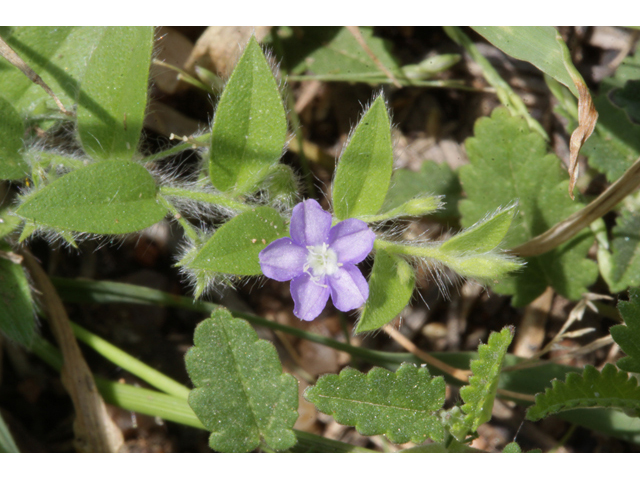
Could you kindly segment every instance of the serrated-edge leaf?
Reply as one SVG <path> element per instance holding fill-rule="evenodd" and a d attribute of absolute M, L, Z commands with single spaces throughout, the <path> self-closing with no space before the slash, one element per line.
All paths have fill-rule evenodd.
<path fill-rule="evenodd" d="M 253 192 L 258 189 L 260 182 L 268 175 L 270 170 L 278 161 L 282 153 L 285 142 L 287 126 L 286 116 L 277 83 L 260 47 L 253 36 L 247 45 L 224 90 L 217 107 L 212 128 L 209 170 L 212 184 L 222 192 L 232 192 L 236 195 Z"/>
<path fill-rule="evenodd" d="M 297 442 L 292 428 L 297 418 L 298 392 L 295 378 L 283 372 L 275 347 L 270 342 L 260 339 L 247 321 L 232 317 L 227 310 L 220 308 L 212 313 L 211 317 L 198 325 L 194 335 L 194 346 L 188 352 L 185 358 L 188 373 L 195 386 L 189 395 L 188 403 L 205 427 L 211 432 L 210 445 L 212 449 L 223 452 L 247 452 L 256 448 L 262 443 L 273 450 L 286 450 Z"/>
<path fill-rule="evenodd" d="M 373 268 L 369 282 L 369 296 L 355 330 L 356 334 L 380 328 L 400 314 L 411 298 L 415 285 L 415 272 L 405 259 L 379 249 L 375 256 Z"/>
<path fill-rule="evenodd" d="M 340 157 L 334 179 L 332 196 L 335 215 L 340 220 L 353 217 L 364 217 L 377 214 L 384 202 L 390 183 L 393 167 L 393 149 L 391 140 L 390 121 L 385 102 L 384 97 L 380 94 L 360 120 Z"/>
<path fill-rule="evenodd" d="M 551 388 L 547 388 L 544 393 L 537 394 L 535 404 L 528 408 L 526 418 L 531 421 L 537 421 L 550 415 L 569 410 L 588 407 L 617 408 L 637 416 L 640 412 L 640 388 L 635 378 L 631 377 L 625 372 L 621 372 L 612 364 L 606 364 L 601 373 L 592 365 L 587 365 L 581 375 L 577 373 L 568 373 L 564 382 L 553 380 Z"/>
<path fill-rule="evenodd" d="M 555 155 L 546 153 L 547 147 L 540 136 L 529 130 L 524 120 L 511 116 L 507 110 L 501 107 L 495 109 L 490 118 L 483 118 L 477 121 L 474 130 L 474 137 L 467 139 L 465 144 L 471 164 L 460 168 L 460 177 L 468 197 L 459 203 L 463 226 L 470 225 L 498 206 L 518 200 L 518 216 L 505 241 L 505 248 L 516 246 L 542 233 L 552 226 L 578 210 L 582 206 L 577 202 L 572 202 L 566 194 L 568 186 L 568 175 Z M 570 299 L 578 299 L 597 278 L 597 265 L 585 257 L 593 242 L 593 233 L 586 228 L 569 241 L 542 255 L 528 258 L 526 267 L 516 276 L 504 279 L 492 287 L 498 293 L 513 295 L 512 305 L 523 307 L 539 296 L 550 285 L 560 294 Z"/>
<path fill-rule="evenodd" d="M 630 372 L 640 373 L 640 288 L 633 288 L 629 290 L 629 302 L 619 302 L 618 309 L 625 322 L 625 325 L 618 325 L 611 327 L 610 332 L 613 339 L 620 347 L 627 356 L 621 359 L 617 362 L 617 366 L 621 369 Z"/>
<path fill-rule="evenodd" d="M 97 234 L 123 234 L 142 230 L 162 220 L 167 210 L 157 202 L 157 189 L 155 181 L 149 172 L 142 166 L 131 161 L 115 161 L 99 162 L 71 172 L 23 198 L 23 204 L 16 210 L 16 214 L 37 224 L 63 231 L 67 230 Z"/>
<path fill-rule="evenodd" d="M 480 425 L 490 420 L 503 362 L 508 348 L 513 338 L 514 332 L 514 327 L 505 327 L 499 332 L 494 332 L 489 336 L 488 343 L 478 348 L 479 359 L 472 361 L 470 365 L 472 375 L 469 380 L 469 384 L 461 389 L 460 394 L 464 404 L 461 408 L 466 415 L 464 423 L 475 432 Z"/>
<path fill-rule="evenodd" d="M 618 292 L 630 287 L 640 286 L 640 212 L 623 209 L 612 231 L 612 235 L 611 248 L 612 252 L 611 259 L 611 271 L 608 279 L 612 292 Z"/>
<path fill-rule="evenodd" d="M 188 267 L 198 270 L 234 275 L 258 275 L 262 273 L 259 262 L 258 254 L 268 245 L 275 240 L 287 235 L 286 226 L 281 216 L 273 209 L 269 207 L 257 207 L 235 217 L 220 227 L 195 256 Z"/>
<path fill-rule="evenodd" d="M 21 117 L 18 112 L 10 102 L 0 94 L 0 179 L 11 180 L 16 180 L 23 179 L 27 176 L 29 169 L 28 165 L 24 161 L 20 152 L 23 146 L 22 140 L 24 133 L 24 125 Z"/>
<path fill-rule="evenodd" d="M 437 441 L 442 441 L 444 437 L 444 430 L 438 414 L 445 400 L 445 383 L 443 377 L 431 377 L 427 369 L 404 363 L 395 373 L 379 367 L 375 367 L 365 374 L 348 367 L 342 370 L 339 375 L 333 374 L 322 376 L 315 386 L 308 388 L 305 392 L 305 398 L 314 404 L 321 412 L 332 415 L 339 424 L 354 426 L 364 436 L 383 434 L 393 443 L 422 442 L 427 438 Z"/>
<path fill-rule="evenodd" d="M 28 281 L 21 265 L 12 262 L 5 258 L 0 258 L 0 331 L 10 339 L 27 347 L 31 345 L 35 332 L 35 317 L 32 297 Z M 8 246 L 0 241 L 0 250 L 9 251 Z"/>
<path fill-rule="evenodd" d="M 78 98 L 77 121 L 78 135 L 86 153 L 96 159 L 123 160 L 131 159 L 136 152 L 142 129 L 146 107 L 148 83 L 154 32 L 153 27 L 106 27 L 89 60 L 85 74 L 82 80 Z"/>

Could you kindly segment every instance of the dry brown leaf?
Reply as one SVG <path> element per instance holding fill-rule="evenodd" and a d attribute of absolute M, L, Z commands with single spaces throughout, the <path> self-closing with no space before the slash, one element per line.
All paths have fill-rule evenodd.
<path fill-rule="evenodd" d="M 35 71 L 34 72 L 11 47 L 0 37 L 0 54 L 8 61 L 24 73 L 31 81 L 44 89 L 46 93 L 53 98 L 61 112 L 66 115 L 72 116 L 74 114 L 66 110 L 62 103 L 50 88 Z"/>
<path fill-rule="evenodd" d="M 108 414 L 105 404 L 98 390 L 91 372 L 82 355 L 75 338 L 62 302 L 48 277 L 36 259 L 29 251 L 22 249 L 20 252 L 38 290 L 53 333 L 63 356 L 62 382 L 71 397 L 76 414 L 74 425 L 75 438 L 74 443 L 77 450 L 81 452 L 102 453 L 118 452 L 123 444 L 123 435 Z"/>
<path fill-rule="evenodd" d="M 198 65 L 218 74 L 224 78 L 229 76 L 239 57 L 242 48 L 248 41 L 253 33 L 258 42 L 262 41 L 272 27 L 266 26 L 244 26 L 238 27 L 222 26 L 212 26 L 207 28 L 197 41 L 191 54 L 185 63 L 185 70 L 195 73 L 195 66 Z"/>
<path fill-rule="evenodd" d="M 589 91 L 583 80 L 575 77 L 570 69 L 569 71 L 579 92 L 578 107 L 578 120 L 579 124 L 572 134 L 570 140 L 570 159 L 569 172 L 570 176 L 569 193 L 570 197 L 574 199 L 573 191 L 576 183 L 579 171 L 578 157 L 580 150 L 583 145 L 593 132 L 597 121 L 598 115 L 594 105 Z"/>

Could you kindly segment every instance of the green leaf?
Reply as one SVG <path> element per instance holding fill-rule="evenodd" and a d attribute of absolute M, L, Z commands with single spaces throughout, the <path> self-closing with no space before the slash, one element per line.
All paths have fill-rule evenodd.
<path fill-rule="evenodd" d="M 209 170 L 212 183 L 215 187 L 224 192 L 233 192 L 237 195 L 254 192 L 282 155 L 287 129 L 287 123 L 284 109 L 277 83 L 260 47 L 256 40 L 252 37 L 234 70 L 224 90 L 217 107 L 212 128 Z"/>
<path fill-rule="evenodd" d="M 618 325 L 611 327 L 610 332 L 614 340 L 627 355 L 616 363 L 620 369 L 630 372 L 640 373 L 640 288 L 633 288 L 629 290 L 629 302 L 618 302 L 618 309 L 625 322 L 625 325 Z"/>
<path fill-rule="evenodd" d="M 501 210 L 497 211 L 489 217 L 478 222 L 469 228 L 457 234 L 442 244 L 439 251 L 446 252 L 483 253 L 497 248 L 503 241 L 510 227 L 516 212 L 516 204 Z"/>
<path fill-rule="evenodd" d="M 625 290 L 631 286 L 640 286 L 640 211 L 635 211 L 623 209 L 616 221 L 616 225 L 612 231 L 612 236 L 611 247 L 612 251 L 609 272 L 607 275 L 603 275 L 609 285 L 612 292 L 619 292 Z"/>
<path fill-rule="evenodd" d="M 456 173 L 445 163 L 440 164 L 429 160 L 422 164 L 420 171 L 416 172 L 405 169 L 396 170 L 393 174 L 390 186 L 381 211 L 386 212 L 399 207 L 414 198 L 424 196 L 425 194 L 444 197 L 445 205 L 443 209 L 436 212 L 434 216 L 445 219 L 459 217 L 458 202 L 461 197 L 462 189 Z"/>
<path fill-rule="evenodd" d="M 493 405 L 498 387 L 502 365 L 508 348 L 513 338 L 514 332 L 514 327 L 505 327 L 499 332 L 492 332 L 487 343 L 478 348 L 479 359 L 472 361 L 470 365 L 472 375 L 469 380 L 469 385 L 463 387 L 460 392 L 461 398 L 465 402 L 460 409 L 465 413 L 464 423 L 474 433 L 480 425 L 489 421 L 491 417 Z"/>
<path fill-rule="evenodd" d="M 383 95 L 379 95 L 357 125 L 352 135 L 340 158 L 335 176 L 332 195 L 334 211 L 338 219 L 343 220 L 347 218 L 374 215 L 379 211 L 384 201 L 390 182 L 393 166 L 393 152 L 390 129 L 390 122 Z"/>
<path fill-rule="evenodd" d="M 78 101 L 77 117 L 79 137 L 85 152 L 96 159 L 131 159 L 136 152 L 142 129 L 146 107 L 149 71 L 154 38 L 154 27 L 106 27 L 91 56 L 82 80 Z"/>
<path fill-rule="evenodd" d="M 618 68 L 614 76 L 603 80 L 600 86 L 600 91 L 593 101 L 599 115 L 595 131 L 580 151 L 588 157 L 589 165 L 605 175 L 610 182 L 617 180 L 640 156 L 640 125 L 632 123 L 624 109 L 618 107 L 611 102 L 609 96 L 614 88 L 623 88 L 626 82 L 640 79 L 640 49 L 637 49 L 635 55 L 626 59 Z"/>
<path fill-rule="evenodd" d="M 212 313 L 211 318 L 199 324 L 194 335 L 194 347 L 189 350 L 185 358 L 188 373 L 196 388 L 189 393 L 189 404 L 205 427 L 212 432 L 209 443 L 212 449 L 222 452 L 249 452 L 262 444 L 273 450 L 286 450 L 297 442 L 292 428 L 297 418 L 298 396 L 297 381 L 290 375 L 284 374 L 274 346 L 265 340 L 260 340 L 255 332 L 246 321 L 234 318 L 227 310 L 221 308 Z"/>
<path fill-rule="evenodd" d="M 427 369 L 404 363 L 395 373 L 378 367 L 372 368 L 366 375 L 348 367 L 342 370 L 338 376 L 333 374 L 322 376 L 314 387 L 308 388 L 305 392 L 305 398 L 314 404 L 321 412 L 332 415 L 339 424 L 354 426 L 358 432 L 367 436 L 383 434 L 393 443 L 405 443 L 409 441 L 420 443 L 429 438 L 435 441 L 442 441 L 444 437 L 444 430 L 437 413 L 443 406 L 445 398 L 445 383 L 443 377 L 431 377 Z"/>
<path fill-rule="evenodd" d="M 42 79 L 58 97 L 68 110 L 72 110 L 79 90 L 79 81 L 87 66 L 88 59 L 106 27 L 30 27 L 0 27 L 0 35 Z M 38 115 L 54 112 L 58 115 L 58 108 L 53 100 L 41 87 L 30 80 L 19 70 L 0 57 L 0 91 L 5 98 L 11 102 L 21 115 Z"/>
<path fill-rule="evenodd" d="M 35 319 L 34 308 L 28 281 L 21 265 L 14 263 L 8 259 L 0 257 L 0 331 L 10 339 L 28 347 L 33 340 L 35 329 Z M 10 252 L 8 245 L 0 242 L 0 251 Z"/>
<path fill-rule="evenodd" d="M 23 159 L 20 153 L 23 146 L 24 124 L 19 114 L 9 101 L 0 95 L 0 179 L 11 180 L 18 180 L 23 179 L 28 175 L 29 167 Z"/>
<path fill-rule="evenodd" d="M 517 220 L 506 238 L 504 248 L 514 247 L 544 232 L 582 207 L 579 202 L 572 202 L 566 194 L 568 175 L 555 155 L 546 154 L 546 146 L 542 138 L 529 130 L 523 119 L 512 117 L 504 108 L 496 108 L 490 118 L 479 119 L 475 127 L 475 136 L 466 141 L 466 148 L 471 164 L 460 168 L 461 181 L 467 194 L 467 199 L 460 202 L 463 226 L 469 226 L 497 207 L 518 200 L 518 211 Z M 548 253 L 527 259 L 527 265 L 518 275 L 501 280 L 499 284 L 492 287 L 498 293 L 514 295 L 512 302 L 514 306 L 524 306 L 539 296 L 550 285 L 560 294 L 572 300 L 578 299 L 597 278 L 597 265 L 585 257 L 593 241 L 593 234 L 586 228 L 571 240 Z"/>
<path fill-rule="evenodd" d="M 0 453 L 20 453 L 18 448 L 14 441 L 8 428 L 2 417 L 0 413 Z"/>
<path fill-rule="evenodd" d="M 62 177 L 43 188 L 23 198 L 24 202 L 17 210 L 16 214 L 37 224 L 56 229 L 107 235 L 130 233 L 144 229 L 162 220 L 167 210 L 156 201 L 157 190 L 155 181 L 148 171 L 140 165 L 126 161 L 109 161 L 96 163 L 74 171 Z"/>
<path fill-rule="evenodd" d="M 615 88 L 609 92 L 609 98 L 613 104 L 625 111 L 630 121 L 635 124 L 640 124 L 640 81 L 636 80 L 628 80 L 623 88 Z"/>
<path fill-rule="evenodd" d="M 345 27 L 303 27 L 294 31 L 286 38 L 281 38 L 281 42 L 287 63 L 293 73 L 301 73 L 307 69 L 317 75 L 331 75 L 335 76 L 348 75 L 356 82 L 359 75 L 366 74 L 377 74 L 381 73 L 379 68 L 350 32 Z M 399 67 L 397 60 L 391 55 L 391 42 L 373 36 L 373 29 L 369 27 L 360 27 L 360 31 L 365 42 L 381 63 L 395 74 Z"/>
<path fill-rule="evenodd" d="M 286 235 L 287 231 L 285 223 L 276 210 L 269 207 L 257 207 L 235 217 L 221 226 L 196 255 L 188 267 L 209 272 L 236 275 L 257 275 L 261 274 L 258 254 L 271 242 Z"/>
<path fill-rule="evenodd" d="M 504 52 L 517 59 L 529 62 L 570 89 L 577 98 L 578 91 L 565 65 L 562 46 L 557 40 L 558 33 L 556 29 L 548 26 L 540 27 L 523 26 L 479 27 L 470 27 Z"/>
<path fill-rule="evenodd" d="M 552 380 L 552 387 L 537 395 L 535 404 L 527 410 L 526 418 L 531 421 L 537 421 L 550 415 L 570 410 L 587 407 L 615 408 L 622 410 L 629 415 L 638 416 L 640 412 L 640 388 L 635 377 L 629 378 L 628 374 L 617 370 L 613 364 L 606 364 L 601 372 L 591 365 L 587 365 L 581 375 L 577 373 L 568 373 L 564 383 L 558 380 Z"/>
<path fill-rule="evenodd" d="M 502 453 L 522 453 L 522 449 L 521 448 L 517 442 L 511 442 L 504 447 Z"/>
<path fill-rule="evenodd" d="M 369 282 L 369 297 L 365 305 L 360 319 L 355 329 L 356 334 L 380 328 L 395 318 L 409 302 L 415 286 L 415 271 L 402 257 L 386 253 L 383 249 L 376 252 L 372 273 Z"/>

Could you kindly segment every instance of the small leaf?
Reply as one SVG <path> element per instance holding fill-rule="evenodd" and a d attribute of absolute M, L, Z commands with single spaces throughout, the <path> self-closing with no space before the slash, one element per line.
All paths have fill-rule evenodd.
<path fill-rule="evenodd" d="M 248 452 L 263 444 L 274 450 L 285 450 L 296 444 L 296 437 L 292 429 L 297 417 L 298 396 L 297 383 L 294 377 L 284 374 L 274 346 L 265 340 L 260 340 L 255 332 L 246 321 L 234 318 L 227 310 L 220 308 L 212 313 L 211 318 L 199 324 L 194 335 L 194 347 L 189 350 L 185 358 L 188 373 L 196 388 L 189 393 L 189 404 L 199 419 L 211 433 L 209 444 L 212 449 L 222 452 Z"/>
<path fill-rule="evenodd" d="M 636 124 L 640 124 L 640 80 L 628 80 L 623 88 L 618 88 L 612 89 L 609 93 L 609 98 L 613 104 L 625 111 L 630 121 Z"/>
<path fill-rule="evenodd" d="M 275 240 L 287 235 L 286 225 L 278 213 L 270 207 L 257 207 L 251 211 L 244 212 L 222 225 L 200 250 L 188 266 L 194 269 L 233 275 L 258 275 L 262 273 L 259 262 L 258 254 L 269 244 Z"/>
<path fill-rule="evenodd" d="M 0 331 L 10 339 L 28 347 L 30 346 L 34 336 L 35 328 L 35 319 L 33 303 L 29 284 L 21 265 L 14 263 L 6 258 L 0 257 Z M 11 251 L 6 244 L 0 243 L 0 250 L 7 252 Z"/>
<path fill-rule="evenodd" d="M 494 332 L 489 336 L 488 344 L 479 346 L 479 359 L 472 361 L 470 365 L 472 374 L 469 380 L 469 384 L 461 389 L 460 394 L 464 404 L 461 408 L 466 415 L 463 422 L 474 433 L 479 426 L 491 419 L 492 410 L 496 394 L 503 361 L 514 334 L 514 327 L 504 327 L 500 333 Z"/>
<path fill-rule="evenodd" d="M 384 99 L 381 94 L 363 116 L 352 135 L 340 158 L 335 176 L 332 195 L 334 211 L 338 219 L 343 220 L 347 218 L 371 215 L 376 215 L 383 204 L 390 182 L 393 166 L 393 153 L 390 130 L 390 122 Z"/>
<path fill-rule="evenodd" d="M 41 225 L 57 229 L 98 234 L 123 234 L 142 230 L 162 220 L 166 213 L 165 208 L 156 202 L 157 189 L 154 179 L 146 169 L 140 165 L 126 161 L 103 161 L 71 172 L 30 195 L 24 198 L 24 203 L 15 211 L 18 215 Z"/>
<path fill-rule="evenodd" d="M 461 197 L 462 189 L 457 175 L 447 163 L 439 164 L 433 161 L 427 161 L 422 164 L 420 171 L 416 172 L 405 169 L 396 170 L 393 174 L 389 188 L 382 208 L 383 212 L 391 211 L 414 198 L 426 195 L 442 196 L 445 204 L 443 209 L 436 212 L 435 216 L 445 219 L 459 217 L 458 202 Z"/>
<path fill-rule="evenodd" d="M 316 405 L 321 412 L 332 415 L 339 424 L 355 426 L 358 432 L 366 436 L 384 434 L 394 443 L 405 443 L 409 441 L 420 443 L 429 438 L 435 441 L 442 441 L 444 437 L 444 430 L 437 413 L 443 406 L 445 398 L 445 383 L 443 377 L 431 377 L 427 369 L 404 363 L 395 373 L 375 366 L 366 375 L 351 368 L 344 368 L 338 376 L 333 374 L 322 376 L 314 387 L 308 388 L 305 392 L 305 398 Z"/>
<path fill-rule="evenodd" d="M 24 125 L 22 119 L 19 114 L 10 102 L 0 95 L 0 179 L 11 180 L 20 180 L 25 178 L 28 174 L 29 168 L 22 158 L 20 152 L 23 146 Z"/>
<path fill-rule="evenodd" d="M 640 373 L 640 288 L 632 288 L 629 292 L 629 302 L 618 302 L 618 309 L 625 322 L 625 325 L 618 325 L 611 327 L 610 332 L 614 340 L 627 355 L 616 363 L 620 369 L 630 372 Z"/>
<path fill-rule="evenodd" d="M 521 448 L 517 442 L 511 442 L 504 447 L 502 453 L 522 453 L 522 449 Z"/>
<path fill-rule="evenodd" d="M 79 137 L 85 152 L 96 159 L 131 159 L 136 152 L 142 128 L 146 107 L 149 71 L 153 46 L 153 27 L 106 27 L 88 63 L 86 72 L 82 80 L 78 100 L 77 116 Z"/>
<path fill-rule="evenodd" d="M 487 252 L 496 248 L 502 243 L 513 220 L 516 209 L 516 204 L 502 210 L 500 209 L 489 217 L 475 224 L 469 228 L 457 234 L 442 244 L 440 250 L 444 252 L 469 252 L 482 253 Z"/>
<path fill-rule="evenodd" d="M 281 156 L 285 141 L 287 126 L 285 113 L 279 90 L 271 70 L 257 41 L 252 37 L 233 72 L 223 92 L 216 110 L 211 137 L 210 162 L 209 167 L 212 184 L 218 189 L 224 192 L 233 192 L 237 195 L 254 192 Z"/>
<path fill-rule="evenodd" d="M 505 240 L 505 248 L 514 247 L 542 233 L 581 208 L 579 202 L 573 202 L 566 196 L 568 176 L 557 156 L 546 153 L 546 145 L 541 137 L 529 130 L 524 120 L 511 116 L 504 108 L 496 108 L 490 118 L 483 118 L 477 121 L 474 130 L 475 136 L 465 142 L 471 164 L 460 168 L 460 177 L 468 197 L 460 202 L 463 226 L 469 226 L 497 207 L 518 200 L 517 220 Z M 570 241 L 543 255 L 527 258 L 527 266 L 517 275 L 503 280 L 492 288 L 498 293 L 514 295 L 512 302 L 514 306 L 524 306 L 539 296 L 550 285 L 560 294 L 570 299 L 578 299 L 597 278 L 597 267 L 595 263 L 585 258 L 593 242 L 593 234 L 586 228 Z"/>
<path fill-rule="evenodd" d="M 544 393 L 537 394 L 535 404 L 528 408 L 526 418 L 531 421 L 537 421 L 550 415 L 579 408 L 592 407 L 615 408 L 636 416 L 640 413 L 640 389 L 634 377 L 629 378 L 628 374 L 617 370 L 613 364 L 606 364 L 601 373 L 592 365 L 587 365 L 581 375 L 577 373 L 568 373 L 564 383 L 558 380 L 552 380 L 552 388 L 547 388 Z"/>
<path fill-rule="evenodd" d="M 21 222 L 20 218 L 14 215 L 10 215 L 10 210 L 6 208 L 0 208 L 0 239 L 8 235 L 18 228 Z"/>
<path fill-rule="evenodd" d="M 414 269 L 401 257 L 387 253 L 383 249 L 376 252 L 372 273 L 369 282 L 369 297 L 365 305 L 360 319 L 355 329 L 356 334 L 380 328 L 395 318 L 409 302 L 415 286 L 415 276 Z"/>

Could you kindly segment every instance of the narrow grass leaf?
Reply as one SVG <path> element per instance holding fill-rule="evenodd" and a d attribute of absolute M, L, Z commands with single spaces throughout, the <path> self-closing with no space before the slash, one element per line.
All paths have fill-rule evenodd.
<path fill-rule="evenodd" d="M 209 444 L 213 450 L 224 452 L 250 452 L 262 444 L 273 450 L 286 450 L 297 442 L 292 428 L 297 418 L 298 396 L 297 383 L 294 377 L 284 374 L 274 346 L 265 340 L 261 340 L 246 321 L 234 318 L 226 309 L 218 309 L 212 313 L 211 318 L 199 324 L 194 335 L 194 347 L 189 350 L 185 359 L 188 373 L 196 388 L 189 394 L 189 404 L 200 420 L 211 433 Z"/>
<path fill-rule="evenodd" d="M 131 159 L 136 152 L 142 129 L 146 109 L 149 72 L 154 39 L 154 27 L 106 27 L 89 60 L 86 71 L 82 80 L 78 100 L 77 118 L 79 138 L 86 153 L 96 159 Z"/>
<path fill-rule="evenodd" d="M 30 287 L 22 266 L 6 258 L 0 257 L 0 330 L 6 337 L 27 347 L 31 345 L 35 331 L 35 316 Z M 9 246 L 0 241 L 0 251 L 10 252 Z"/>
<path fill-rule="evenodd" d="M 538 421 L 550 415 L 575 409 L 588 407 L 615 408 L 623 411 L 629 415 L 636 416 L 640 413 L 640 388 L 635 377 L 631 377 L 625 372 L 620 371 L 612 364 L 606 364 L 601 372 L 591 365 L 586 366 L 582 374 L 574 373 L 567 374 L 565 382 L 557 380 L 552 381 L 552 387 L 537 395 L 535 404 L 527 410 L 526 418 L 531 421 Z"/>
<path fill-rule="evenodd" d="M 332 195 L 334 211 L 338 219 L 342 220 L 353 217 L 361 217 L 377 214 L 384 202 L 390 182 L 393 166 L 393 151 L 391 139 L 390 122 L 384 98 L 380 94 L 360 120 L 340 158 L 335 176 Z"/>
<path fill-rule="evenodd" d="M 209 172 L 212 184 L 222 192 L 232 192 L 237 195 L 254 192 L 282 155 L 287 129 L 287 123 L 284 109 L 277 83 L 261 49 L 256 40 L 252 37 L 234 70 L 224 90 L 217 107 L 212 131 L 211 142 Z"/>
<path fill-rule="evenodd" d="M 98 234 L 123 234 L 142 230 L 162 220 L 167 210 L 157 202 L 157 187 L 151 174 L 142 166 L 128 161 L 112 161 L 96 163 L 71 172 L 46 186 L 23 198 L 23 202 L 16 212 L 20 216 L 36 224 L 57 229 Z"/>
<path fill-rule="evenodd" d="M 445 383 L 443 377 L 431 377 L 427 369 L 408 364 L 404 364 L 394 373 L 376 366 L 365 374 L 349 367 L 342 370 L 339 375 L 332 374 L 321 377 L 315 386 L 305 390 L 305 398 L 316 406 L 322 412 L 333 416 L 337 422 L 346 425 L 355 426 L 358 432 L 367 436 L 383 434 L 393 443 L 405 443 L 409 441 L 420 444 L 428 438 L 438 442 L 444 439 L 444 429 L 438 415 L 445 401 Z"/>

